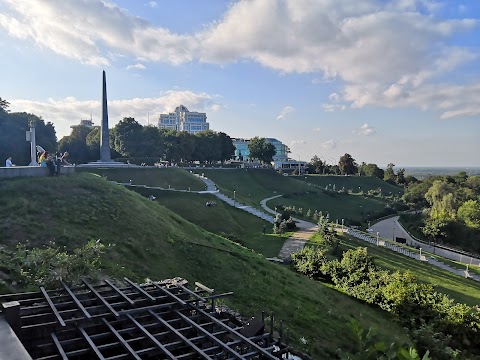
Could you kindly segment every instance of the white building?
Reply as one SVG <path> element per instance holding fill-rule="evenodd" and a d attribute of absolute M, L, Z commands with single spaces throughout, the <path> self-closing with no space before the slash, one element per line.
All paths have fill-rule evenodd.
<path fill-rule="evenodd" d="M 194 134 L 201 131 L 209 130 L 209 123 L 205 122 L 207 118 L 206 113 L 190 112 L 185 106 L 181 105 L 176 108 L 174 112 L 166 114 L 160 114 L 158 125 L 160 129 L 166 129 L 180 131 L 185 131 L 191 134 Z"/>

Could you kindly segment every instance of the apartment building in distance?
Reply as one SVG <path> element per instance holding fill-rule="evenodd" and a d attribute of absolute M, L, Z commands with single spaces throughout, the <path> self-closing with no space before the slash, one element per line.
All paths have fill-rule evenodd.
<path fill-rule="evenodd" d="M 194 134 L 201 131 L 209 130 L 209 124 L 206 120 L 207 118 L 206 113 L 194 112 L 189 111 L 184 105 L 179 105 L 181 106 L 176 107 L 175 111 L 167 114 L 160 114 L 158 125 L 159 129 L 166 129 L 180 131 L 185 131 L 191 134 Z"/>

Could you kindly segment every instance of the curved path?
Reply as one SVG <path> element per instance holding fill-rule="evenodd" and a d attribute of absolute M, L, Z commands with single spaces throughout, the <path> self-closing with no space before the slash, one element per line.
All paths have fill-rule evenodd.
<path fill-rule="evenodd" d="M 296 224 L 299 229 L 289 238 L 285 242 L 278 256 L 279 258 L 288 260 L 291 259 L 292 253 L 302 250 L 308 240 L 318 231 L 318 226 L 312 223 L 302 220 L 296 218 L 292 218 L 295 220 Z M 278 195 L 261 200 L 260 204 L 264 210 L 268 212 L 276 215 L 275 211 L 271 209 L 266 205 L 267 201 L 277 198 L 283 195 Z"/>
<path fill-rule="evenodd" d="M 390 239 L 394 241 L 396 237 L 406 238 L 407 245 L 421 247 L 425 251 L 444 257 L 448 259 L 464 263 L 465 264 L 480 266 L 480 259 L 465 255 L 460 254 L 456 252 L 441 248 L 431 246 L 422 242 L 420 242 L 411 237 L 410 235 L 399 222 L 399 215 L 383 220 L 371 226 L 371 227 L 375 235 L 378 231 L 381 238 Z"/>

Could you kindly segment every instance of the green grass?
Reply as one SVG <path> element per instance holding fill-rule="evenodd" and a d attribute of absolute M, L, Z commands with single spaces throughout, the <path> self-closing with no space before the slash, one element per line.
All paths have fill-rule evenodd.
<path fill-rule="evenodd" d="M 255 169 L 215 170 L 203 169 L 199 171 L 215 182 L 221 191 L 232 198 L 235 190 L 235 198 L 242 203 L 258 207 L 262 199 L 282 194 L 284 198 L 271 200 L 268 205 L 273 209 L 278 203 L 291 206 L 302 207 L 305 213 L 310 207 L 312 214 L 316 210 L 330 213 L 330 219 L 350 219 L 354 221 L 365 221 L 368 216 L 380 215 L 384 210 L 387 203 L 384 199 L 326 191 L 295 180 L 291 177 L 283 176 L 272 170 L 262 169 Z"/>
<path fill-rule="evenodd" d="M 177 168 L 104 168 L 100 169 L 84 168 L 77 168 L 77 171 L 83 172 L 94 173 L 105 177 L 109 180 L 116 181 L 122 183 L 127 183 L 131 180 L 134 185 L 145 185 L 155 187 L 160 187 L 168 189 L 170 187 L 174 189 L 187 190 L 190 188 L 193 191 L 198 191 L 205 190 L 205 184 L 201 180 L 194 176 L 188 171 Z"/>
<path fill-rule="evenodd" d="M 391 195 L 402 195 L 404 191 L 402 187 L 395 186 L 375 177 L 357 176 L 319 175 L 302 175 L 298 176 L 292 176 L 292 179 L 298 180 L 303 182 L 310 183 L 325 189 L 326 185 L 331 189 L 334 185 L 337 191 L 343 188 L 347 191 L 351 190 L 353 193 L 366 192 L 373 190 L 381 189 L 382 195 L 386 196 Z"/>
<path fill-rule="evenodd" d="M 349 237 L 343 237 L 340 244 L 343 250 L 360 247 L 367 247 L 369 254 L 375 258 L 375 263 L 383 268 L 395 271 L 397 270 L 403 272 L 410 271 L 416 276 L 419 281 L 430 283 L 435 285 L 438 291 L 447 294 L 457 301 L 471 306 L 480 304 L 480 283 L 470 279 L 466 279 L 460 276 L 451 273 L 427 263 L 412 259 L 398 253 L 371 244 L 355 238 Z"/>
<path fill-rule="evenodd" d="M 289 268 L 268 262 L 264 257 L 231 241 L 206 231 L 179 216 L 163 206 L 121 186 L 114 185 L 102 178 L 91 174 L 78 174 L 67 177 L 5 180 L 0 182 L 0 245 L 11 253 L 18 242 L 29 242 L 37 246 L 53 241 L 70 249 L 83 244 L 90 239 L 100 239 L 106 244 L 115 244 L 104 257 L 105 272 L 117 277 L 128 276 L 137 281 L 147 278 L 160 279 L 180 276 L 192 281 L 199 281 L 219 292 L 233 291 L 235 295 L 227 299 L 227 304 L 247 316 L 257 315 L 262 310 L 275 312 L 277 320 L 282 319 L 290 330 L 291 343 L 300 350 L 308 351 L 314 358 L 321 359 L 336 358 L 336 348 L 349 349 L 353 340 L 347 324 L 354 318 L 367 327 L 373 326 L 380 330 L 385 341 L 408 341 L 404 330 L 393 322 L 389 314 L 361 303 L 335 290 L 293 272 Z M 8 259 L 1 264 L 0 271 L 9 267 Z M 308 341 L 304 346 L 299 340 L 303 337 Z"/>
<path fill-rule="evenodd" d="M 178 193 L 166 191 L 153 191 L 149 189 L 143 189 L 139 188 L 138 191 L 147 197 L 151 194 L 155 195 L 158 202 L 187 220 L 209 231 L 234 241 L 267 257 L 274 257 L 278 255 L 286 239 L 272 233 L 272 224 L 265 221 L 240 209 L 231 206 L 221 201 L 213 195 L 208 194 Z M 209 208 L 205 205 L 207 201 L 213 201 L 218 204 Z M 266 234 L 262 234 L 265 227 Z"/>

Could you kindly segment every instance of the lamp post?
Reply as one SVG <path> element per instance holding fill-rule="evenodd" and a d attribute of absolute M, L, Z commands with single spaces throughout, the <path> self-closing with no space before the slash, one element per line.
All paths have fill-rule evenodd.
<path fill-rule="evenodd" d="M 236 190 L 234 190 L 233 193 L 234 207 L 236 207 L 236 199 L 235 201 L 236 197 Z"/>
<path fill-rule="evenodd" d="M 344 220 L 342 217 L 341 221 L 342 225 L 342 232 L 344 232 Z"/>
<path fill-rule="evenodd" d="M 392 240 L 395 241 L 395 226 L 393 226 L 392 233 Z"/>
<path fill-rule="evenodd" d="M 419 248 L 420 253 L 419 254 L 419 258 L 421 261 L 422 255 L 422 248 Z"/>
<path fill-rule="evenodd" d="M 377 246 L 379 246 L 379 232 L 376 233 L 377 237 Z"/>
<path fill-rule="evenodd" d="M 370 229 L 371 225 L 371 223 L 372 222 L 368 221 L 368 229 Z"/>

